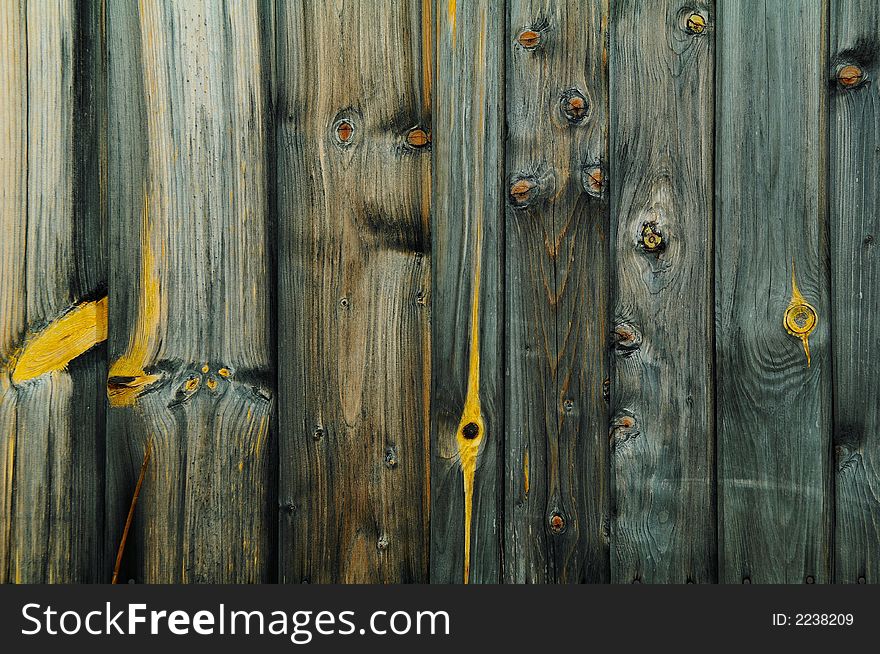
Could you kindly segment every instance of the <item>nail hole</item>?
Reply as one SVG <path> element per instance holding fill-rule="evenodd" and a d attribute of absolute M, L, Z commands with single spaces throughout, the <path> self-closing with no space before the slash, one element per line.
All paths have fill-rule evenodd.
<path fill-rule="evenodd" d="M 477 423 L 473 422 L 468 422 L 462 429 L 462 433 L 465 438 L 471 440 L 479 436 L 480 429 Z"/>

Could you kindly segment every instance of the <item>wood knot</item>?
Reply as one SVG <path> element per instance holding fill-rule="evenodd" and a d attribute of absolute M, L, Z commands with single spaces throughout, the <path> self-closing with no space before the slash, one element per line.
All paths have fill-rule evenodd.
<path fill-rule="evenodd" d="M 466 439 L 470 440 L 474 439 L 478 437 L 480 433 L 480 429 L 478 424 L 474 422 L 468 422 L 462 429 L 462 434 Z"/>
<path fill-rule="evenodd" d="M 642 342 L 642 336 L 639 330 L 635 326 L 628 323 L 622 323 L 615 326 L 612 336 L 613 344 L 617 352 L 624 355 L 628 355 L 638 350 Z"/>
<path fill-rule="evenodd" d="M 687 16 L 685 23 L 687 31 L 692 34 L 700 34 L 705 31 L 706 23 L 704 16 L 697 12 L 693 12 Z"/>
<path fill-rule="evenodd" d="M 566 522 L 564 516 L 556 510 L 550 516 L 548 522 L 550 532 L 555 535 L 559 535 L 565 532 L 566 528 Z"/>
<path fill-rule="evenodd" d="M 510 186 L 509 197 L 511 204 L 516 208 L 525 208 L 531 203 L 537 194 L 537 182 L 534 177 L 529 176 L 516 178 Z"/>
<path fill-rule="evenodd" d="M 618 446 L 636 438 L 640 435 L 635 418 L 629 414 L 620 414 L 612 424 L 610 432 L 610 438 L 612 449 L 616 449 Z"/>
<path fill-rule="evenodd" d="M 560 102 L 560 107 L 563 115 L 570 124 L 580 124 L 586 119 L 589 109 L 588 101 L 582 93 L 576 89 L 569 89 L 562 94 Z"/>
<path fill-rule="evenodd" d="M 314 429 L 313 436 L 313 440 L 317 441 L 321 440 L 324 436 L 324 428 L 319 426 Z"/>
<path fill-rule="evenodd" d="M 601 197 L 605 191 L 606 179 L 603 168 L 600 164 L 596 163 L 584 168 L 582 174 L 582 180 L 585 192 L 589 195 L 595 197 Z"/>
<path fill-rule="evenodd" d="M 354 125 L 349 119 L 339 119 L 334 125 L 333 130 L 335 138 L 338 144 L 345 146 L 350 144 L 352 141 L 354 133 Z"/>
<path fill-rule="evenodd" d="M 662 234 L 658 227 L 656 222 L 651 221 L 643 223 L 640 239 L 641 246 L 645 252 L 656 254 L 661 253 L 665 248 L 665 242 Z"/>
<path fill-rule="evenodd" d="M 413 148 L 422 148 L 430 144 L 431 140 L 430 133 L 419 127 L 413 127 L 408 133 L 406 137 L 406 141 L 409 146 Z"/>
<path fill-rule="evenodd" d="M 566 413 L 570 413 L 573 411 L 574 407 L 574 401 L 570 399 L 566 399 L 563 403 L 563 408 Z"/>
<path fill-rule="evenodd" d="M 384 460 L 385 466 L 390 469 L 396 468 L 398 461 L 395 448 L 393 446 L 389 446 L 385 448 Z"/>
<path fill-rule="evenodd" d="M 788 307 L 784 315 L 784 321 L 785 327 L 790 335 L 798 337 L 809 335 L 815 327 L 818 320 L 817 311 L 809 304 L 804 302 L 792 305 Z"/>
<path fill-rule="evenodd" d="M 377 541 L 377 551 L 384 551 L 388 549 L 389 543 L 387 536 L 383 534 Z"/>
<path fill-rule="evenodd" d="M 202 376 L 199 372 L 191 372 L 178 386 L 175 391 L 173 396 L 168 404 L 168 408 L 174 408 L 188 401 L 194 396 L 201 386 Z"/>
<path fill-rule="evenodd" d="M 532 29 L 526 29 L 521 31 L 517 38 L 517 43 L 526 50 L 531 51 L 535 50 L 540 44 L 541 38 L 540 33 Z"/>
<path fill-rule="evenodd" d="M 863 80 L 864 76 L 864 72 L 859 66 L 852 64 L 846 64 L 837 69 L 837 80 L 840 85 L 845 88 L 853 88 L 859 85 Z"/>

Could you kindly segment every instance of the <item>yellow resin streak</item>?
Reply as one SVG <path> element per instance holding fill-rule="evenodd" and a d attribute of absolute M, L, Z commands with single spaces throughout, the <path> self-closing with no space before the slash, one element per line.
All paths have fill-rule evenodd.
<path fill-rule="evenodd" d="M 16 384 L 31 380 L 47 373 L 64 369 L 70 361 L 78 357 L 99 343 L 107 340 L 107 296 L 99 300 L 87 302 L 78 305 L 54 321 L 47 327 L 28 341 L 17 359 L 12 374 L 12 382 Z"/>
<path fill-rule="evenodd" d="M 482 236 L 482 214 L 477 219 L 475 248 L 476 254 L 472 307 L 468 382 L 463 412 L 457 430 L 457 444 L 463 475 L 464 503 L 464 584 L 469 582 L 472 513 L 475 475 L 480 445 L 485 435 L 485 426 L 481 410 L 479 393 L 480 379 L 479 312 Z M 472 422 L 478 426 L 478 435 L 474 438 L 467 438 L 464 434 L 464 427 Z"/>
<path fill-rule="evenodd" d="M 816 309 L 808 303 L 800 292 L 796 282 L 794 262 L 792 268 L 792 297 L 784 315 L 783 325 L 788 333 L 802 341 L 809 368 L 811 361 L 808 338 L 818 324 L 818 315 Z"/>
<path fill-rule="evenodd" d="M 142 243 L 141 278 L 138 311 L 138 319 L 130 339 L 126 353 L 114 362 L 109 371 L 109 378 L 125 379 L 125 383 L 116 383 L 108 387 L 108 397 L 112 406 L 132 406 L 143 389 L 159 379 L 159 375 L 145 373 L 144 368 L 156 353 L 157 345 L 155 337 L 159 327 L 163 310 L 158 276 L 156 272 L 155 257 L 150 237 L 149 200 L 145 191 L 142 215 L 142 228 L 141 239 Z"/>
<path fill-rule="evenodd" d="M 471 315 L 471 328 L 468 381 L 463 411 L 456 434 L 459 458 L 463 476 L 464 506 L 464 560 L 463 579 L 465 584 L 469 584 L 473 500 L 474 494 L 474 484 L 480 446 L 485 437 L 485 425 L 481 409 L 479 389 L 480 385 L 479 305 L 480 297 L 483 217 L 482 205 L 478 204 L 475 226 L 474 261 L 475 261 Z M 486 30 L 486 17 L 484 12 L 479 39 L 480 61 L 485 61 L 485 44 L 483 36 Z M 477 432 L 475 438 L 466 438 L 465 427 L 471 423 L 477 425 Z M 480 102 L 480 123 L 484 124 L 485 101 L 481 95 Z M 454 26 L 455 1 L 450 3 L 450 15 Z"/>

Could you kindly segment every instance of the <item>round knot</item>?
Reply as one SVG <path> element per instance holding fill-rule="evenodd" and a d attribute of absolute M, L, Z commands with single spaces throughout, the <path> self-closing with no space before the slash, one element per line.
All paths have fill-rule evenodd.
<path fill-rule="evenodd" d="M 804 302 L 790 305 L 785 313 L 784 320 L 785 327 L 790 335 L 800 337 L 810 334 L 817 324 L 818 318 L 815 308 Z"/>

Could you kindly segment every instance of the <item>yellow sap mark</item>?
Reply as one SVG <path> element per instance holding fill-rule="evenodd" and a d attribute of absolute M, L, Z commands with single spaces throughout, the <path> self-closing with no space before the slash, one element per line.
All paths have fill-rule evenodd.
<path fill-rule="evenodd" d="M 81 303 L 57 319 L 27 342 L 16 362 L 12 374 L 12 382 L 16 384 L 33 379 L 47 373 L 64 369 L 69 362 L 83 354 L 99 343 L 107 340 L 107 296 L 99 300 Z"/>
<path fill-rule="evenodd" d="M 474 481 L 480 444 L 485 436 L 485 426 L 481 410 L 479 393 L 480 375 L 479 322 L 479 305 L 482 239 L 482 212 L 480 211 L 476 223 L 475 264 L 472 305 L 468 383 L 463 412 L 457 429 L 457 441 L 460 461 L 463 473 L 464 499 L 464 583 L 468 584 L 469 576 Z"/>
<path fill-rule="evenodd" d="M 792 297 L 783 317 L 783 325 L 788 333 L 802 341 L 807 361 L 808 367 L 811 363 L 811 359 L 808 340 L 809 335 L 813 332 L 818 322 L 818 315 L 816 309 L 808 303 L 800 292 L 796 282 L 795 267 L 793 260 L 792 265 Z"/>
<path fill-rule="evenodd" d="M 524 454 L 524 491 L 526 495 L 528 495 L 529 489 L 529 453 L 527 449 Z"/>
<path fill-rule="evenodd" d="M 112 406 L 132 406 L 142 390 L 159 379 L 159 375 L 147 374 L 144 369 L 147 364 L 155 355 L 158 347 L 155 336 L 159 328 L 164 308 L 151 237 L 151 226 L 149 216 L 149 197 L 144 189 L 144 201 L 142 213 L 141 241 L 142 247 L 140 286 L 137 319 L 126 353 L 113 363 L 109 372 L 108 397 Z"/>
<path fill-rule="evenodd" d="M 452 39 L 452 46 L 455 46 L 456 15 L 457 11 L 456 0 L 448 0 L 448 4 L 447 8 L 448 12 L 448 16 L 450 23 L 450 27 Z"/>

